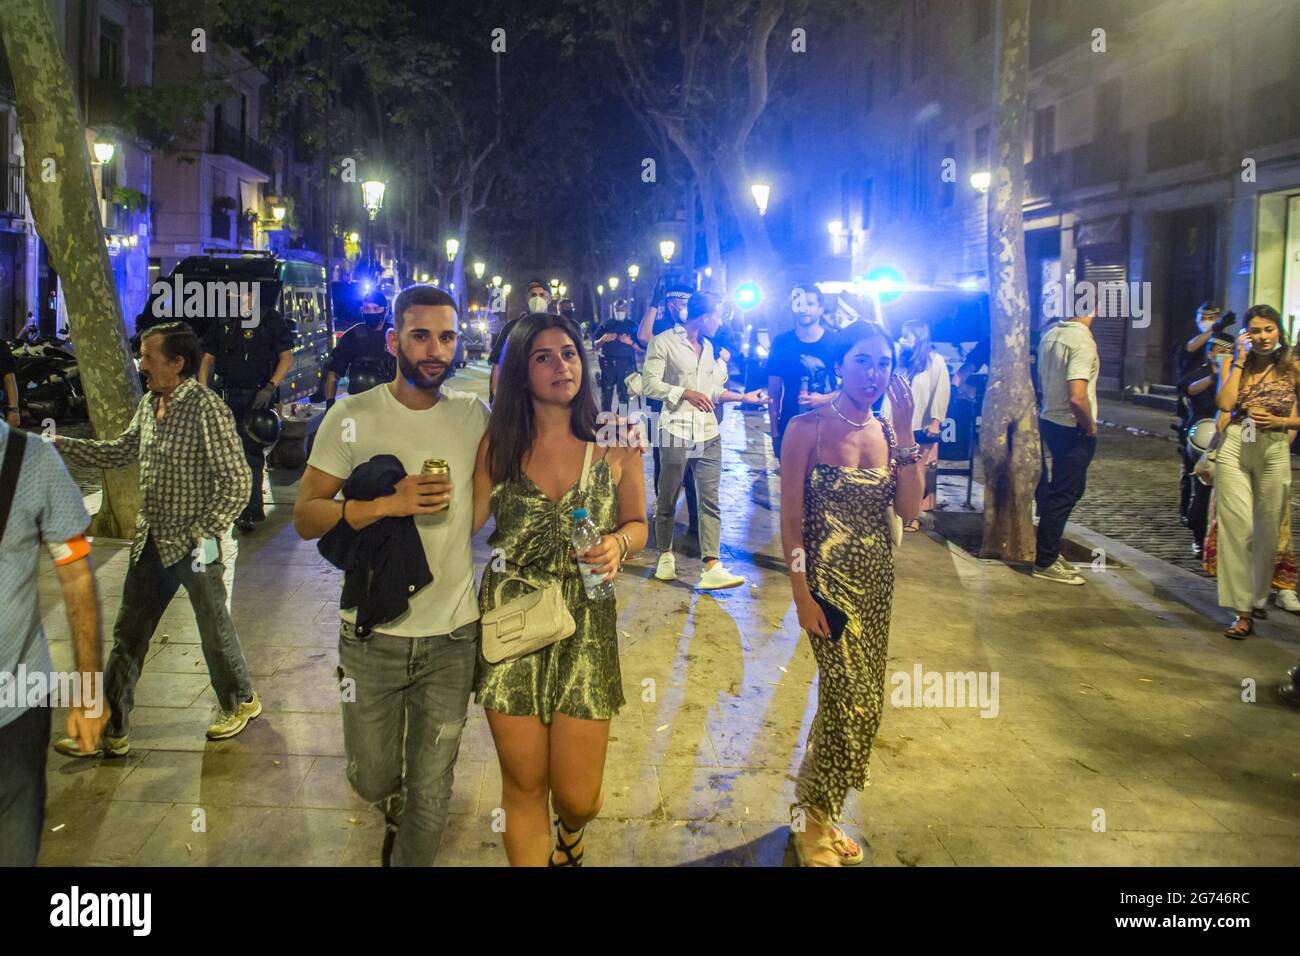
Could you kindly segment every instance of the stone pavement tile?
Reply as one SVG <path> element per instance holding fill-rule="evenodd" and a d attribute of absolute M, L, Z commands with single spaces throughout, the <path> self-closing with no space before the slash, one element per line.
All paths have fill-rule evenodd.
<path fill-rule="evenodd" d="M 887 764 L 872 766 L 872 784 L 845 807 L 855 806 L 854 819 L 860 826 L 909 827 L 932 825 L 1035 828 L 1041 825 L 998 777 L 989 770 L 933 769 L 920 773 L 901 772 Z"/>
<path fill-rule="evenodd" d="M 874 827 L 866 828 L 843 821 L 849 835 L 865 846 L 866 853 L 862 868 L 879 867 L 955 866 L 953 859 L 936 836 L 933 827 Z M 779 826 L 764 838 L 751 842 L 751 848 L 757 866 L 798 866 L 797 856 L 789 841 L 789 825 Z M 756 829 L 752 823 L 742 824 L 747 834 Z"/>
<path fill-rule="evenodd" d="M 206 742 L 202 736 L 206 723 L 199 733 L 200 741 L 217 753 L 286 754 L 325 756 L 344 756 L 344 749 L 341 718 L 335 715 L 278 711 L 267 708 L 259 718 L 250 722 L 247 728 L 236 737 L 214 742 Z M 173 749 L 204 749 L 198 748 L 172 748 Z"/>
<path fill-rule="evenodd" d="M 1271 866 L 1294 867 L 1300 858 L 1300 836 L 1271 835 L 1264 839 L 1251 835 L 1207 833 L 1168 833 L 1147 831 L 1122 834 L 1131 843 L 1143 866 Z"/>
<path fill-rule="evenodd" d="M 148 751 L 132 749 L 124 758 L 77 758 L 67 757 L 52 750 L 48 753 L 47 774 L 47 800 L 52 802 L 61 799 L 73 801 L 82 800 L 99 801 L 113 799 L 118 788 L 130 773 L 144 758 Z M 66 733 L 63 718 L 55 716 L 55 739 Z"/>
<path fill-rule="evenodd" d="M 1222 729 L 1183 739 L 1180 743 L 1184 750 L 1221 776 L 1227 776 L 1234 772 L 1245 773 L 1270 781 L 1300 785 L 1294 774 L 1300 771 L 1300 759 L 1297 755 L 1294 732 L 1288 741 L 1275 736 L 1252 738 L 1222 733 Z"/>
<path fill-rule="evenodd" d="M 356 819 L 357 823 L 351 826 L 347 842 L 339 856 L 336 865 L 342 867 L 380 867 L 382 843 L 385 828 L 382 815 L 372 810 L 355 810 L 349 820 Z"/>
<path fill-rule="evenodd" d="M 273 708 L 277 713 L 292 712 L 315 713 L 341 720 L 341 696 L 337 673 L 337 653 L 332 649 L 317 647 L 298 647 L 294 655 L 286 658 L 271 676 L 260 678 L 254 685 L 265 707 Z M 215 693 L 210 690 L 205 698 L 209 704 L 216 704 Z"/>
<path fill-rule="evenodd" d="M 315 758 L 306 756 L 204 752 L 200 753 L 154 750 L 148 755 L 118 789 L 115 799 L 155 799 L 205 808 L 231 806 L 297 806 L 295 797 Z"/>
<path fill-rule="evenodd" d="M 652 822 L 598 818 L 588 825 L 584 866 L 625 866 L 648 867 L 679 866 L 752 866 L 753 857 L 745 829 L 735 822 L 666 821 Z"/>
<path fill-rule="evenodd" d="M 660 790 L 658 773 L 655 767 L 647 764 L 633 765 L 607 763 L 603 780 L 604 799 L 600 814 L 600 819 L 618 819 L 663 820 L 667 819 Z"/>
<path fill-rule="evenodd" d="M 933 832 L 958 866 L 1146 866 L 1157 865 L 1157 855 L 1136 842 L 1150 835 L 1125 832 L 1094 833 L 1090 830 L 1062 829 L 1027 829 L 1007 827 L 949 826 L 936 825 Z"/>
<path fill-rule="evenodd" d="M 746 821 L 788 822 L 790 805 L 794 802 L 794 776 L 781 770 L 734 769 L 700 767 L 659 767 L 658 773 L 665 811 L 670 821 L 693 820 L 741 822 Z"/>
<path fill-rule="evenodd" d="M 349 811 L 275 807 L 215 806 L 205 810 L 200 832 L 194 830 L 200 821 L 193 813 L 194 808 L 186 803 L 171 807 L 132 861 L 138 866 L 336 866 L 350 841 L 352 830 L 365 824 L 361 815 Z"/>
<path fill-rule="evenodd" d="M 207 677 L 206 663 L 201 650 L 197 645 L 175 644 L 170 643 L 166 645 L 155 645 L 156 653 L 147 660 L 143 672 L 160 671 L 174 673 L 200 673 Z M 287 657 L 305 649 L 282 646 L 250 645 L 240 637 L 250 675 L 258 687 L 258 679 L 271 675 Z M 317 648 L 310 648 L 310 652 L 318 652 Z"/>
<path fill-rule="evenodd" d="M 1044 827 L 1056 829 L 1092 829 L 1097 809 L 1103 811 L 1107 831 L 1153 830 L 1227 832 L 1221 823 L 1166 781 L 1077 774 L 1067 777 L 1051 774 L 1020 774 L 998 770 L 995 774 Z"/>
<path fill-rule="evenodd" d="M 323 609 L 328 609 L 336 615 L 338 609 L 325 602 L 286 602 L 268 597 L 254 601 L 236 602 L 232 609 L 232 618 L 241 635 L 247 630 L 250 638 L 265 637 L 268 643 L 316 644 L 318 640 L 306 639 L 307 633 L 317 631 L 315 624 Z M 290 634 L 297 630 L 302 630 L 304 639 L 294 641 L 269 639 L 275 636 Z M 332 636 L 337 641 L 337 628 Z"/>
<path fill-rule="evenodd" d="M 160 670 L 151 670 L 146 664 L 136 685 L 135 698 L 138 702 L 160 707 L 186 708 L 200 700 L 206 690 L 211 703 L 215 703 L 215 695 L 209 691 L 210 680 L 206 666 L 197 667 L 188 673 L 179 673 Z"/>
<path fill-rule="evenodd" d="M 698 765 L 716 767 L 718 760 L 711 741 L 709 727 L 709 705 L 703 700 L 682 700 L 680 692 L 672 702 L 662 697 L 654 713 L 642 712 L 643 725 L 639 727 L 630 723 L 625 727 L 616 722 L 612 723 L 607 762 L 648 763 L 660 766 L 693 767 Z M 688 689 L 690 696 L 697 695 Z"/>
<path fill-rule="evenodd" d="M 1283 782 L 1262 779 L 1251 774 L 1229 774 L 1220 785 L 1212 785 L 1199 780 L 1171 779 L 1167 782 L 1181 795 L 1191 800 L 1221 823 L 1230 832 L 1262 836 L 1271 835 L 1300 836 L 1300 784 L 1293 780 Z"/>
<path fill-rule="evenodd" d="M 493 830 L 493 818 L 489 815 L 449 814 L 447 825 L 435 865 L 441 867 L 462 866 L 485 867 L 504 867 L 509 865 L 504 846 L 503 835 Z M 382 838 L 381 832 L 374 841 L 374 857 L 378 859 Z"/>
<path fill-rule="evenodd" d="M 497 759 L 495 744 L 492 738 L 490 729 L 482 709 L 473 703 L 471 699 L 460 747 L 460 760 L 473 759 L 478 761 L 495 763 Z"/>
<path fill-rule="evenodd" d="M 1221 728 L 1225 723 L 1252 737 L 1269 736 L 1281 728 L 1295 723 L 1295 712 L 1284 704 L 1275 702 L 1273 685 L 1281 683 L 1281 676 L 1258 679 L 1255 689 L 1256 700 L 1248 704 L 1241 699 L 1242 690 L 1239 685 L 1233 694 L 1222 701 L 1201 701 L 1197 702 Z M 1300 739 L 1291 752 L 1300 760 Z"/>
<path fill-rule="evenodd" d="M 39 864 L 46 866 L 119 866 L 129 864 L 170 810 L 169 803 L 112 800 L 49 799 L 46 806 L 45 829 L 42 837 Z"/>
<path fill-rule="evenodd" d="M 922 776 L 936 770 L 941 772 L 956 769 L 979 770 L 1002 768 L 1013 769 L 1017 772 L 1046 772 L 1048 768 L 1029 745 L 998 720 L 973 718 L 963 721 L 953 729 L 918 728 L 904 734 L 888 717 L 883 722 L 873 747 L 873 761 L 880 760 L 894 773 L 911 776 Z"/>

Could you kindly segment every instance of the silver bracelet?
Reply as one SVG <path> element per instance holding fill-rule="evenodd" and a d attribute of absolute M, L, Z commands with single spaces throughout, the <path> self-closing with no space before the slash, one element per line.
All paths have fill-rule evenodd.
<path fill-rule="evenodd" d="M 923 454 L 920 446 L 917 442 L 910 446 L 894 449 L 891 455 L 895 463 L 901 466 L 905 466 L 918 463 L 921 459 Z"/>

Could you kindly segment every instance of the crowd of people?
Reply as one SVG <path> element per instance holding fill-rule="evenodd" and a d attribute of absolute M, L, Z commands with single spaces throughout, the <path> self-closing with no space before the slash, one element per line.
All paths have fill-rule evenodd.
<path fill-rule="evenodd" d="M 592 332 L 601 384 L 569 302 L 553 303 L 541 282 L 529 285 L 528 309 L 501 328 L 493 345 L 490 403 L 446 386 L 455 364 L 459 319 L 454 299 L 433 285 L 409 285 L 391 303 L 376 295 L 325 385 L 329 407 L 317 433 L 293 511 L 294 529 L 342 572 L 338 674 L 348 781 L 384 815 L 383 865 L 429 866 L 441 847 L 470 696 L 484 709 L 501 765 L 505 851 L 512 866 L 581 866 L 587 825 L 600 811 L 610 723 L 624 704 L 613 580 L 654 539 L 653 579 L 676 580 L 675 513 L 686 490 L 701 563 L 697 589 L 738 587 L 746 579 L 722 564 L 720 410 L 726 402 L 766 407 L 780 471 L 780 532 L 797 616 L 817 659 L 820 692 L 792 807 L 791 842 L 802 865 L 854 866 L 865 849 L 838 824 L 848 790 L 867 786 L 871 748 L 882 717 L 896 550 L 934 500 L 933 473 L 950 397 L 948 367 L 923 324 L 906 323 L 898 340 L 874 321 L 829 322 L 817 289 L 795 290 L 793 329 L 774 338 L 765 364 L 768 390 L 733 388 L 722 301 L 710 292 L 671 286 L 634 326 L 622 301 Z M 273 322 L 260 352 L 173 321 L 143 331 L 139 366 L 148 388 L 124 434 L 109 440 L 34 441 L 0 423 L 0 515 L 18 600 L 0 605 L 0 663 L 51 669 L 35 597 L 38 545 L 49 544 L 67 606 L 78 673 L 100 672 L 99 610 L 81 497 L 57 455 L 105 469 L 139 461 L 141 506 L 104 676 L 103 709 L 73 704 L 56 751 L 77 759 L 128 754 L 134 695 L 158 621 L 179 587 L 187 591 L 218 705 L 206 735 L 221 740 L 241 732 L 263 712 L 227 602 L 223 547 L 229 528 L 257 504 L 262 465 L 249 455 L 233 410 L 272 396 L 216 394 L 203 383 L 215 362 L 254 363 L 272 387 L 284 371 Z M 1286 431 L 1300 427 L 1296 398 L 1300 372 L 1274 311 L 1258 305 L 1215 380 L 1220 429 L 1206 539 L 1217 533 L 1221 600 L 1238 613 L 1228 636 L 1245 637 L 1266 598 L 1289 485 Z M 1049 328 L 1038 351 L 1044 457 L 1035 577 L 1068 585 L 1083 581 L 1059 553 L 1062 530 L 1084 487 L 1097 433 L 1097 353 L 1088 315 Z M 50 707 L 0 712 L 0 764 L 20 769 L 0 780 L 0 863 L 35 863 L 43 814 Z M 381 333 L 390 378 L 338 399 L 337 381 L 381 360 Z M 471 540 L 490 522 L 492 557 L 476 583 Z M 1207 360 L 1227 355 L 1222 336 L 1208 313 Z M 1204 409 L 1206 387 L 1198 377 L 1186 390 Z M 652 493 L 645 488 L 646 444 L 654 457 Z"/>

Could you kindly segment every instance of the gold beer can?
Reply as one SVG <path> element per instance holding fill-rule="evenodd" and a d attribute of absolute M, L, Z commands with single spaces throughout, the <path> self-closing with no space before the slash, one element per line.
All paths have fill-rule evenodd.
<path fill-rule="evenodd" d="M 444 459 L 434 458 L 424 460 L 421 473 L 427 475 L 442 474 L 450 476 L 450 472 L 449 463 Z"/>

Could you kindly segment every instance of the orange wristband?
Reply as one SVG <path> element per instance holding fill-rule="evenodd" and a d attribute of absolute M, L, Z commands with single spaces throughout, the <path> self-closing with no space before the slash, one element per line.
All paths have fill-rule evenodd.
<path fill-rule="evenodd" d="M 62 566 L 70 564 L 87 557 L 91 551 L 90 543 L 84 535 L 79 535 L 74 538 L 62 543 L 49 543 L 48 548 L 55 565 Z"/>

